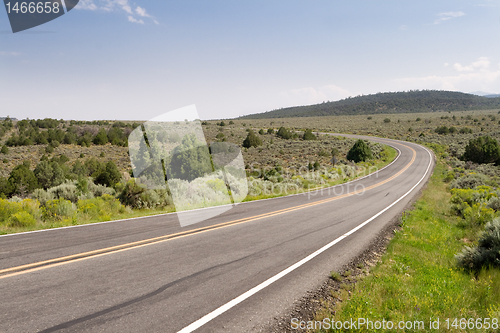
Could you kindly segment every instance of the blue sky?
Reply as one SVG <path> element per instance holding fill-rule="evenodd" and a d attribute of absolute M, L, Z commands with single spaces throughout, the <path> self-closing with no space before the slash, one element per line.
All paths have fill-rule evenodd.
<path fill-rule="evenodd" d="M 479 91 L 500 93 L 500 1 L 366 1 L 180 0 L 176 1 L 158 0 L 139 1 L 125 0 L 82 0 L 74 10 L 53 21 L 24 32 L 12 34 L 5 10 L 0 9 L 0 114 L 19 118 L 110 119 L 147 120 L 160 114 L 195 103 L 202 119 L 235 117 L 289 106 L 311 104 L 363 94 L 414 89 L 438 89 L 471 92 Z"/>

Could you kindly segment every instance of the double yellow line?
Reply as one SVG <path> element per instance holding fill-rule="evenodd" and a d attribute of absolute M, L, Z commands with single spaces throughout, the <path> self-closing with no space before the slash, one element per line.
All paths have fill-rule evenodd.
<path fill-rule="evenodd" d="M 338 196 L 310 203 L 253 216 L 204 227 L 152 238 L 105 248 L 76 254 L 9 268 L 0 270 L 0 279 L 11 277 L 71 263 L 102 256 L 139 248 L 168 241 L 223 228 L 249 222 L 271 217 L 326 203 L 362 193 L 366 191 L 380 186 L 398 177 L 412 165 L 416 158 L 416 151 L 408 146 L 401 144 L 403 146 L 408 148 L 414 152 L 411 161 L 402 169 L 397 173 L 389 178 L 368 187 Z"/>

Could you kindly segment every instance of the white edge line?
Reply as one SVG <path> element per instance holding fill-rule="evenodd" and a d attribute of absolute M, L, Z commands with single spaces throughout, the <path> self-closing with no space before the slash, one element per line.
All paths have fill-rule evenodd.
<path fill-rule="evenodd" d="M 410 190 L 390 205 L 372 217 L 343 235 L 339 237 L 303 259 L 263 282 L 234 299 L 206 315 L 177 332 L 179 333 L 189 333 L 201 327 L 207 323 L 230 309 L 258 292 L 275 282 L 299 267 L 303 265 L 342 240 L 360 229 L 391 208 L 412 192 L 424 180 L 428 173 L 433 161 L 432 155 L 426 147 L 421 146 L 428 152 L 430 159 L 429 164 L 425 173 L 418 183 L 413 186 Z"/>
<path fill-rule="evenodd" d="M 231 206 L 263 201 L 280 199 L 294 196 L 303 195 L 310 195 L 313 193 L 341 186 L 355 182 L 374 175 L 387 168 L 397 161 L 401 155 L 401 151 L 396 147 L 389 144 L 385 144 L 397 150 L 398 154 L 392 162 L 381 169 L 373 173 L 367 175 L 360 178 L 357 178 L 348 182 L 307 192 L 305 192 L 278 197 L 257 200 L 237 203 L 238 204 L 229 204 L 211 207 L 200 208 L 191 210 L 189 212 L 227 206 Z M 184 210 L 180 212 L 175 212 L 160 214 L 156 214 L 150 215 L 131 218 L 100 222 L 90 223 L 86 224 L 69 226 L 46 229 L 43 229 L 10 234 L 0 235 L 0 238 L 5 237 L 24 235 L 28 234 L 44 232 L 83 227 L 89 227 L 97 225 L 113 223 L 153 217 L 165 216 L 185 212 Z M 392 138 L 387 140 L 393 140 Z"/>

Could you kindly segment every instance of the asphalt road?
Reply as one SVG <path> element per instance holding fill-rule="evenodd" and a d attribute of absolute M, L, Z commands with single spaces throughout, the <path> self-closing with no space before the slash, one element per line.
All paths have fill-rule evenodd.
<path fill-rule="evenodd" d="M 309 290 L 313 290 L 323 282 L 331 270 L 338 269 L 362 252 L 379 231 L 417 194 L 432 172 L 433 158 L 427 149 L 411 143 L 371 138 L 398 148 L 401 153 L 394 163 L 371 176 L 321 192 L 244 203 L 215 218 L 184 228 L 180 227 L 175 214 L 6 236 L 0 237 L 0 332 L 177 332 L 183 329 L 185 333 L 197 328 L 196 332 L 264 332 L 274 318 L 284 313 Z"/>

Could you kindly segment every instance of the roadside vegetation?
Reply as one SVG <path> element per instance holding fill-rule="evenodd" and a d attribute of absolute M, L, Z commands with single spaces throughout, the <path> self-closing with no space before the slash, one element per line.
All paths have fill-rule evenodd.
<path fill-rule="evenodd" d="M 13 121 L 7 117 L 0 125 L 4 129 L 0 153 L 3 158 L 3 168 L 0 173 L 0 233 L 7 233 L 110 220 L 175 211 L 169 189 L 146 190 L 132 176 L 126 137 L 140 123 L 102 121 L 82 122 L 50 119 Z M 300 193 L 349 181 L 384 167 L 396 157 L 396 150 L 383 145 L 362 141 L 356 143 L 364 148 L 363 152 L 353 148 L 357 140 L 316 133 L 311 129 L 297 129 L 286 126 L 261 128 L 253 128 L 231 120 L 216 122 L 203 121 L 203 129 L 209 142 L 232 142 L 242 148 L 249 187 L 249 194 L 246 201 Z M 209 180 L 215 195 L 212 201 L 217 202 L 222 198 L 217 192 L 226 190 L 222 174 L 213 174 Z M 170 188 L 186 195 L 181 201 L 189 208 L 196 193 L 182 189 L 186 184 L 176 181 L 169 183 Z M 169 135 L 168 142 L 173 145 L 183 145 L 183 139 L 179 136 Z M 199 169 L 196 177 L 202 176 L 208 171 Z"/>
<path fill-rule="evenodd" d="M 426 331 L 455 332 L 491 332 L 499 330 L 491 326 L 495 319 L 498 324 L 500 316 L 500 195 L 498 191 L 500 170 L 495 164 L 496 158 L 485 158 L 485 154 L 495 156 L 499 145 L 493 138 L 483 138 L 484 145 L 478 145 L 478 139 L 471 139 L 464 148 L 464 152 L 459 159 L 450 155 L 449 146 L 430 144 L 437 156 L 438 160 L 434 173 L 422 196 L 415 204 L 413 209 L 403 215 L 400 227 L 389 244 L 386 252 L 377 263 L 359 263 L 355 273 L 347 279 L 338 272 L 332 272 L 331 277 L 341 281 L 340 288 L 332 291 L 333 301 L 325 301 L 321 310 L 317 311 L 314 320 L 329 318 L 342 322 L 354 318 L 368 318 L 374 321 L 424 321 Z M 440 318 L 440 326 L 438 330 L 429 329 L 429 319 L 434 321 Z M 478 324 L 478 317 L 483 324 L 488 317 L 490 329 Z M 349 330 L 353 332 L 370 331 L 365 328 Z M 393 331 L 381 329 L 376 331 Z"/>

